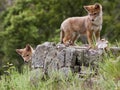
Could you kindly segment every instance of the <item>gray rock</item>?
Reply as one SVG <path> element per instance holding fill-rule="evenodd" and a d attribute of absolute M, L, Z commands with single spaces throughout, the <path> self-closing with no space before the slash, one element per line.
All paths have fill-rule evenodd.
<path fill-rule="evenodd" d="M 52 70 L 56 70 L 58 68 L 57 65 L 58 59 L 56 57 L 57 55 L 57 51 L 56 47 L 52 46 L 54 47 L 49 48 L 48 51 L 49 52 L 46 56 L 44 64 L 44 67 L 45 73 L 48 73 L 50 69 L 50 72 Z"/>
<path fill-rule="evenodd" d="M 48 66 L 46 67 L 48 67 L 46 71 L 47 71 L 48 76 L 50 76 L 55 72 L 57 72 L 59 68 L 58 67 L 58 59 L 57 58 L 53 58 L 53 59 L 49 65 L 48 63 Z"/>
<path fill-rule="evenodd" d="M 90 49 L 92 50 L 85 50 L 84 53 L 84 62 L 83 62 L 86 66 L 90 65 L 94 65 L 98 63 L 100 60 L 101 54 L 99 54 L 99 49 L 98 51 L 96 50 Z"/>
<path fill-rule="evenodd" d="M 57 52 L 57 57 L 59 61 L 58 66 L 59 64 L 59 68 L 66 66 L 65 65 L 65 52 L 66 54 L 65 49 L 64 49 L 59 52 Z"/>
<path fill-rule="evenodd" d="M 75 51 L 76 57 L 76 64 L 78 65 L 82 65 L 84 61 L 84 49 L 76 49 L 76 53 Z"/>
<path fill-rule="evenodd" d="M 47 52 L 47 47 L 43 45 L 38 45 L 32 57 L 32 68 L 43 68 L 44 67 L 44 63 Z"/>
<path fill-rule="evenodd" d="M 36 48 L 34 53 L 32 57 L 32 66 L 35 70 L 35 68 L 39 68 L 43 69 L 42 71 L 46 74 L 50 75 L 48 76 L 52 75 L 52 72 L 59 71 L 63 72 L 63 74 L 64 72 L 66 76 L 69 71 L 76 72 L 80 73 L 78 72 L 80 72 L 80 68 L 83 64 L 85 66 L 92 65 L 90 66 L 94 65 L 93 66 L 97 65 L 97 64 L 101 59 L 103 53 L 102 50 L 96 50 L 90 49 L 89 51 L 86 47 L 74 46 L 64 47 L 66 46 L 62 44 L 58 44 L 56 45 L 55 43 L 51 42 L 46 42 L 42 44 L 37 46 L 37 48 Z"/>
<path fill-rule="evenodd" d="M 67 47 L 63 44 L 57 44 L 56 46 L 58 51 L 60 51 L 64 49 L 65 48 Z"/>
<path fill-rule="evenodd" d="M 69 47 L 67 49 L 66 47 L 65 54 L 65 66 L 68 67 L 74 67 L 76 62 L 76 56 L 74 55 L 75 53 L 75 48 Z"/>
<path fill-rule="evenodd" d="M 49 57 L 49 51 L 55 50 L 54 49 L 55 43 L 51 42 L 46 42 L 42 44 L 37 46 L 34 53 L 32 57 L 32 68 L 44 68 L 45 62 L 45 60 L 47 64 L 50 59 L 48 60 L 45 58 Z"/>

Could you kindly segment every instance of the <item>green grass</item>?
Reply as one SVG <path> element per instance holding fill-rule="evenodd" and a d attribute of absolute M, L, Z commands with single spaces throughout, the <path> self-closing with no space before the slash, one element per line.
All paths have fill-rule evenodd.
<path fill-rule="evenodd" d="M 44 78 L 43 79 L 43 75 L 40 70 L 29 71 L 28 69 L 24 69 L 23 73 L 21 74 L 20 74 L 14 69 L 12 69 L 8 72 L 10 72 L 10 75 L 5 75 L 1 76 L 0 85 L 0 90 L 120 90 L 120 57 L 116 58 L 112 57 L 105 57 L 103 62 L 99 64 L 99 70 L 98 75 L 87 75 L 87 76 L 83 78 L 79 78 L 78 74 L 72 74 L 70 73 L 67 77 L 62 74 L 63 73 L 58 72 L 54 72 L 51 76 L 51 77 L 44 76 Z"/>

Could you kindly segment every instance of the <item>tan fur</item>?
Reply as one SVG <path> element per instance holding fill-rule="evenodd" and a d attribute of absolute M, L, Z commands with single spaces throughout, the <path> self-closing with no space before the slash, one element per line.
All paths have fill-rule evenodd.
<path fill-rule="evenodd" d="M 92 37 L 94 32 L 95 34 L 96 40 L 99 41 L 100 39 L 100 32 L 102 28 L 102 6 L 99 4 L 97 3 L 93 5 L 84 6 L 85 10 L 89 13 L 88 14 L 87 16 L 79 17 L 71 17 L 63 21 L 62 25 L 61 23 L 61 27 L 60 30 L 61 28 L 60 39 L 61 43 L 64 43 L 66 45 L 74 45 L 75 40 L 79 37 L 78 36 L 82 34 L 83 36 L 83 34 L 87 36 L 87 39 L 90 46 L 92 46 L 93 42 Z"/>
<path fill-rule="evenodd" d="M 29 62 L 31 59 L 33 52 L 34 52 L 32 47 L 28 44 L 27 44 L 25 48 L 21 49 L 16 49 L 16 52 L 22 57 L 25 62 Z"/>

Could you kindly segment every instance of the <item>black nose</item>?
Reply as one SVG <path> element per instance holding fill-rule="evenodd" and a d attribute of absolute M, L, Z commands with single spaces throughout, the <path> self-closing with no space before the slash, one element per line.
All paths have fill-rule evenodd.
<path fill-rule="evenodd" d="M 28 61 L 23 61 L 26 63 L 28 63 Z"/>
<path fill-rule="evenodd" d="M 94 21 L 94 19 L 91 20 Z"/>

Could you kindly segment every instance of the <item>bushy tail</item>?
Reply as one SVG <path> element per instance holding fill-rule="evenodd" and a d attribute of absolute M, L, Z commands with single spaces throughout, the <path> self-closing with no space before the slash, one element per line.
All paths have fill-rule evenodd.
<path fill-rule="evenodd" d="M 64 33 L 63 29 L 61 27 L 60 31 L 61 29 L 60 34 L 60 43 L 62 44 L 63 43 Z"/>

